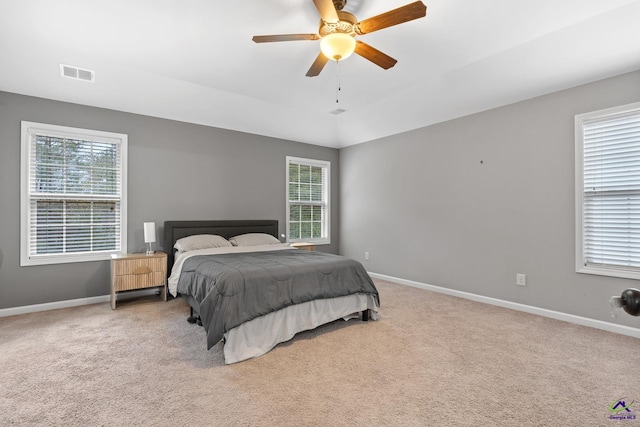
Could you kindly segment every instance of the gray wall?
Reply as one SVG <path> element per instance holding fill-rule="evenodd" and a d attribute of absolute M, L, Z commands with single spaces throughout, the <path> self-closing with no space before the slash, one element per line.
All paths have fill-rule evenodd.
<path fill-rule="evenodd" d="M 637 281 L 580 274 L 575 273 L 574 168 L 574 118 L 577 114 L 640 101 L 640 72 L 635 72 L 409 132 L 341 150 L 341 224 L 340 253 L 361 261 L 369 271 L 395 277 L 591 318 L 639 327 L 639 320 L 623 313 L 615 320 L 610 319 L 608 299 L 627 287 L 639 287 Z M 515 286 L 516 273 L 527 274 L 527 287 Z M 364 251 L 370 252 L 370 261 L 364 261 Z"/>
<path fill-rule="evenodd" d="M 285 232 L 285 161 L 287 155 L 331 161 L 332 183 L 332 244 L 318 247 L 323 251 L 337 253 L 340 228 L 338 210 L 339 188 L 339 151 L 334 149 L 202 126 L 0 92 L 0 309 L 35 304 L 104 295 L 109 293 L 109 261 L 42 266 L 19 267 L 20 189 L 20 120 L 123 133 L 129 136 L 128 167 L 128 252 L 144 251 L 142 226 L 144 221 L 156 221 L 159 245 L 162 246 L 164 220 L 211 219 L 276 219 L 280 221 L 280 233 Z"/>

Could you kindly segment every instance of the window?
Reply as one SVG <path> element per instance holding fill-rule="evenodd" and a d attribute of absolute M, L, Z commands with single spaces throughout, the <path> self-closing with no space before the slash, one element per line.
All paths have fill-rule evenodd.
<path fill-rule="evenodd" d="M 576 132 L 576 267 L 577 272 L 640 279 L 640 103 L 581 115 L 575 118 Z"/>
<path fill-rule="evenodd" d="M 21 162 L 21 266 L 109 259 L 111 253 L 126 252 L 126 171 L 127 135 L 50 125 L 22 121 Z"/>
<path fill-rule="evenodd" d="M 287 157 L 287 235 L 290 242 L 302 241 L 320 244 L 325 243 L 330 243 L 329 222 L 329 190 L 330 162 L 324 161 Z"/>

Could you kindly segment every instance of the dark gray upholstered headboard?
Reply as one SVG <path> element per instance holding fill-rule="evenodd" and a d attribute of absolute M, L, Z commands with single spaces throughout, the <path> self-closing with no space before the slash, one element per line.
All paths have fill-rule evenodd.
<path fill-rule="evenodd" d="M 278 238 L 278 220 L 212 220 L 194 221 L 164 221 L 164 248 L 168 255 L 168 274 L 170 275 L 174 260 L 174 255 L 175 251 L 173 247 L 176 241 L 181 238 L 193 235 L 202 234 L 210 234 L 219 235 L 227 239 L 241 234 L 250 233 L 266 233 Z"/>

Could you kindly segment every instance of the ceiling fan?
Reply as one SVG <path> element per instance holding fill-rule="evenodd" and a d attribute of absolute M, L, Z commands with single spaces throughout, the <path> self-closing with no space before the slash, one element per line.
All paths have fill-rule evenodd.
<path fill-rule="evenodd" d="M 321 17 L 318 34 L 287 34 L 254 36 L 252 40 L 257 43 L 304 40 L 321 40 L 321 51 L 307 72 L 306 76 L 311 77 L 318 76 L 329 59 L 337 61 L 344 60 L 354 52 L 384 69 L 389 69 L 397 63 L 395 59 L 359 40 L 354 39 L 356 35 L 366 34 L 426 16 L 426 7 L 420 0 L 362 21 L 358 22 L 354 14 L 342 11 L 348 0 L 313 0 L 316 7 Z"/>

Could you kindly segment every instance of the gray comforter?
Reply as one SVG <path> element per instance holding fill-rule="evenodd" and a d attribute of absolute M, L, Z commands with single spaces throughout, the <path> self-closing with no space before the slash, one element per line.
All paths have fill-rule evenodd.
<path fill-rule="evenodd" d="M 340 256 L 320 252 L 293 249 L 287 250 L 194 256 L 184 262 L 177 289 L 179 293 L 188 296 L 191 304 L 199 312 L 207 334 L 208 350 L 221 340 L 225 332 L 249 320 L 292 305 L 319 299 L 331 298 L 355 294 L 365 294 L 374 295 L 379 305 L 378 292 L 372 280 L 359 262 Z"/>

